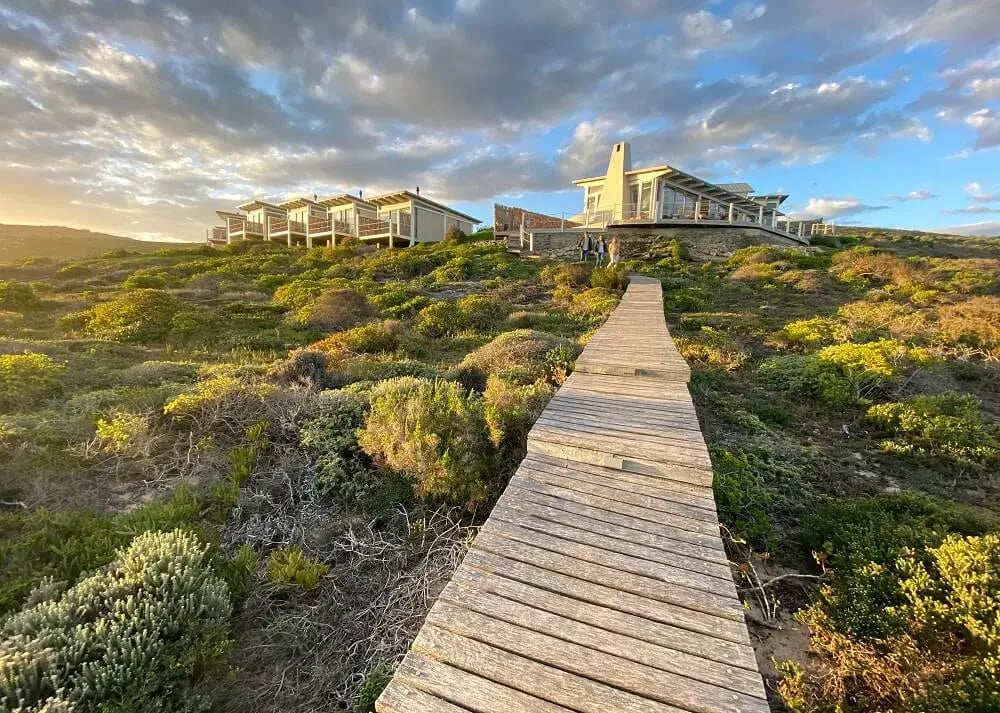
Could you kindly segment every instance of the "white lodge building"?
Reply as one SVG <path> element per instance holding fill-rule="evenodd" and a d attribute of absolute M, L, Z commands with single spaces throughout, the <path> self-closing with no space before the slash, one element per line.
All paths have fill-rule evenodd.
<path fill-rule="evenodd" d="M 381 194 L 371 198 L 342 194 L 320 199 L 297 198 L 276 204 L 254 199 L 237 207 L 237 211 L 216 211 L 222 225 L 207 229 L 208 244 L 222 245 L 241 240 L 275 241 L 310 247 L 337 244 L 338 239 L 351 238 L 391 247 L 442 241 L 450 227 L 457 226 L 463 233 L 471 233 L 480 220 L 420 195 L 418 187 L 416 192 L 405 190 Z"/>
<path fill-rule="evenodd" d="M 778 208 L 788 196 L 783 194 L 755 195 L 750 184 L 712 184 L 668 165 L 664 165 L 632 170 L 630 146 L 626 141 L 613 145 L 606 175 L 574 180 L 574 184 L 584 189 L 583 212 L 569 219 L 576 226 L 602 228 L 613 226 L 651 226 L 682 223 L 733 224 L 753 224 L 772 232 L 779 232 L 777 218 L 784 215 Z"/>

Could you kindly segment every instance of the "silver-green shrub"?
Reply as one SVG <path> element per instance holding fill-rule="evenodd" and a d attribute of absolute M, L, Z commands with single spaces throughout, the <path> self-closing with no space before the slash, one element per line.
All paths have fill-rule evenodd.
<path fill-rule="evenodd" d="M 7 620 L 0 631 L 0 710 L 36 713 L 100 711 L 181 713 L 208 709 L 210 702 L 200 685 L 229 646 L 228 629 L 231 606 L 227 586 L 209 567 L 204 546 L 191 534 L 175 531 L 143 533 L 121 550 L 111 564 L 64 591 L 49 581 L 34 591 L 24 609 Z"/>

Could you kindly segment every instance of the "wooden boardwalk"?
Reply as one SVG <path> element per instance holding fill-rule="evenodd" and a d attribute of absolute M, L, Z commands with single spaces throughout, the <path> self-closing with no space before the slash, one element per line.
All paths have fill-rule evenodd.
<path fill-rule="evenodd" d="M 659 281 L 634 276 L 619 306 L 586 347 L 573 374 L 558 391 L 528 436 L 528 453 L 461 564 L 435 603 L 411 648 L 375 707 L 379 713 L 550 713 L 570 711 L 581 713 L 767 713 L 766 696 L 720 537 L 713 494 L 711 465 L 686 383 L 690 373 L 666 329 Z"/>

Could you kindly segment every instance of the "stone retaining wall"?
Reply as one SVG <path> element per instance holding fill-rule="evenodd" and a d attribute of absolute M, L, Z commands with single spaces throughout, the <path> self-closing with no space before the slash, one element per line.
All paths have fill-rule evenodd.
<path fill-rule="evenodd" d="M 681 226 L 672 226 L 657 228 L 613 228 L 604 233 L 606 242 L 617 235 L 621 243 L 623 256 L 625 260 L 645 254 L 654 242 L 676 239 L 687 247 L 693 260 L 725 260 L 738 249 L 754 245 L 773 245 L 783 247 L 802 247 L 802 243 L 750 226 L 707 226 L 703 227 Z M 534 231 L 534 253 L 546 257 L 571 260 L 579 254 L 576 246 L 580 232 L 554 232 Z"/>

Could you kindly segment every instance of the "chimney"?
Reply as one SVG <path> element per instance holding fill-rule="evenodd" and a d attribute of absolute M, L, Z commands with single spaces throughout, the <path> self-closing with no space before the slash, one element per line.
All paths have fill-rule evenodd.
<path fill-rule="evenodd" d="M 420 187 L 418 186 L 416 186 L 416 195 L 418 195 L 419 197 L 420 191 Z"/>

